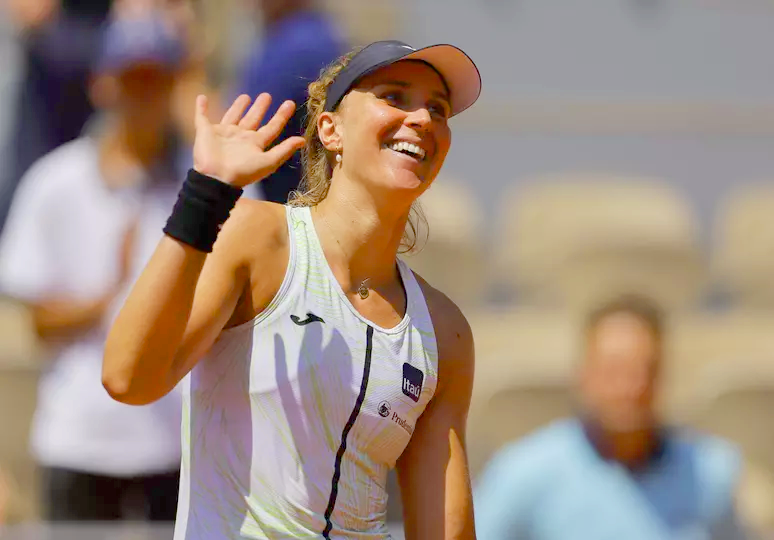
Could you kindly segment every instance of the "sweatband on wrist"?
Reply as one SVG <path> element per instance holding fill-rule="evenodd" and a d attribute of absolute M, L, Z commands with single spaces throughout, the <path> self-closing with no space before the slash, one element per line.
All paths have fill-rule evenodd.
<path fill-rule="evenodd" d="M 178 199 L 163 231 L 167 235 L 200 251 L 211 253 L 221 226 L 226 220 L 242 193 L 243 189 L 225 183 L 190 169 L 179 195 Z"/>

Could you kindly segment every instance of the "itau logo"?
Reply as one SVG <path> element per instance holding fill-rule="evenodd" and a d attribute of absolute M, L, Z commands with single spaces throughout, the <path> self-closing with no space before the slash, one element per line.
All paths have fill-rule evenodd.
<path fill-rule="evenodd" d="M 404 363 L 403 368 L 402 390 L 405 395 L 411 398 L 414 402 L 418 402 L 421 393 L 424 376 L 422 371 L 408 363 Z"/>

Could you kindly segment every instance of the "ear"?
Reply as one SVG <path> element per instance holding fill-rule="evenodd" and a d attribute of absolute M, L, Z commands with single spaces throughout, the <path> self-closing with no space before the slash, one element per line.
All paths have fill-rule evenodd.
<path fill-rule="evenodd" d="M 342 147 L 342 128 L 339 117 L 336 113 L 326 112 L 322 112 L 318 118 L 317 125 L 318 136 L 324 148 L 330 152 L 340 151 Z"/>

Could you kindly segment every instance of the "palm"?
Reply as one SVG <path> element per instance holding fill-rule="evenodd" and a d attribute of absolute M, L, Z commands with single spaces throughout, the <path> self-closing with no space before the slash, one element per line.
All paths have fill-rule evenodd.
<path fill-rule="evenodd" d="M 245 114 L 250 102 L 249 97 L 243 95 L 236 99 L 224 116 L 219 124 L 211 124 L 206 115 L 207 101 L 202 95 L 197 99 L 196 122 L 196 135 L 193 152 L 194 168 L 201 173 L 239 187 L 261 180 L 272 173 L 296 151 L 303 146 L 304 140 L 300 137 L 290 137 L 270 149 L 266 150 L 281 132 L 295 110 L 293 102 L 285 102 L 268 123 L 258 129 L 271 101 L 269 94 L 261 94 Z"/>

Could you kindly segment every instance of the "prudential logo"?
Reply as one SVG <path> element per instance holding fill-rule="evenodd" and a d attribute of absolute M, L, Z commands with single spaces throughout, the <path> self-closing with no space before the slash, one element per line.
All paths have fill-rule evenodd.
<path fill-rule="evenodd" d="M 379 415 L 385 418 L 389 416 L 391 411 L 391 406 L 389 402 L 387 401 L 383 401 L 379 404 L 378 411 Z"/>
<path fill-rule="evenodd" d="M 414 402 L 418 402 L 421 393 L 424 375 L 422 371 L 408 363 L 404 363 L 403 368 L 402 390 L 405 395 L 411 398 Z"/>

